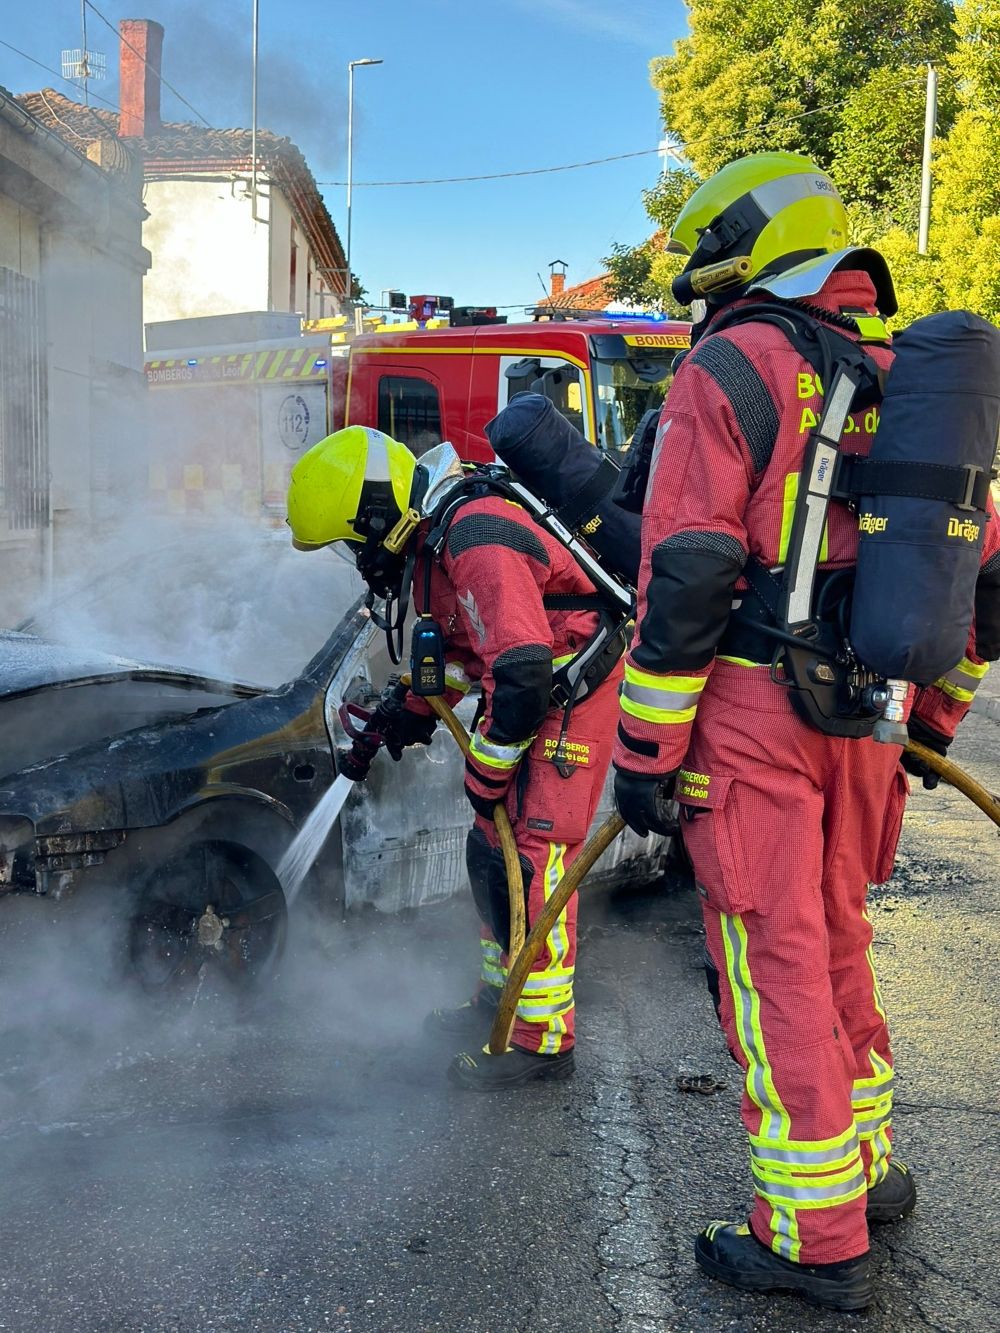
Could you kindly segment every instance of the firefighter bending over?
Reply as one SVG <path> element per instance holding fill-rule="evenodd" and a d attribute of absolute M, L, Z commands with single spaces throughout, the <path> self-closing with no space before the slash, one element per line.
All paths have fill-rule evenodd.
<path fill-rule="evenodd" d="M 506 975 L 510 904 L 504 864 L 493 820 L 494 805 L 502 801 L 512 823 L 523 872 L 528 929 L 582 846 L 602 791 L 611 757 L 624 636 L 612 633 L 567 712 L 568 672 L 605 622 L 605 603 L 572 555 L 519 505 L 464 468 L 450 444 L 442 444 L 417 460 L 406 447 L 374 429 L 352 425 L 314 446 L 293 468 L 287 511 L 295 545 L 306 550 L 345 540 L 356 554 L 359 569 L 374 596 L 386 599 L 386 633 L 401 625 L 411 588 L 421 633 L 440 633 L 446 701 L 453 706 L 478 682 L 483 693 L 465 772 L 465 792 L 476 815 L 466 847 L 467 867 L 481 927 L 481 980 L 471 1000 L 455 1009 L 434 1010 L 426 1021 L 431 1031 L 469 1047 L 452 1061 L 448 1078 L 463 1087 L 486 1091 L 569 1077 L 574 1068 L 574 977 L 577 903 L 575 894 L 550 933 L 520 1000 L 508 1051 L 492 1057 L 485 1047 Z M 430 743 L 436 720 L 423 699 L 411 694 L 387 746 L 397 759 L 405 746 Z"/>
<path fill-rule="evenodd" d="M 817 528 L 797 500 L 817 423 L 853 454 L 868 455 L 876 422 L 880 375 L 869 373 L 869 407 L 848 395 L 837 410 L 815 354 L 826 344 L 863 374 L 889 368 L 895 358 L 880 318 L 897 310 L 890 275 L 878 253 L 848 247 L 845 210 L 830 179 L 804 158 L 774 152 L 733 162 L 700 186 L 679 215 L 669 244 L 691 258 L 675 288 L 688 299 L 704 293 L 709 304 L 662 412 L 644 509 L 637 632 L 626 661 L 615 762 L 617 804 L 627 823 L 640 834 L 662 827 L 657 802 L 673 791 L 703 904 L 709 978 L 729 1047 L 746 1073 L 741 1115 L 748 1135 L 756 1198 L 748 1223 L 714 1222 L 696 1239 L 695 1259 L 708 1274 L 749 1290 L 789 1289 L 824 1307 L 860 1310 L 872 1300 L 867 1223 L 897 1220 L 915 1206 L 914 1179 L 891 1155 L 893 1065 L 885 1014 L 873 967 L 865 891 L 891 874 L 906 794 L 899 744 L 880 743 L 871 735 L 890 681 L 873 682 L 843 653 L 845 608 L 862 534 L 886 530 L 887 522 L 834 502 Z M 990 660 L 1000 655 L 1000 537 L 988 490 L 988 464 L 975 470 L 977 515 L 950 549 L 986 530 L 970 569 L 969 600 L 975 591 L 975 624 L 959 666 L 915 695 L 909 733 L 943 754 Z M 817 635 L 827 635 L 835 651 L 806 660 L 787 636 L 816 606 Z M 814 606 L 788 614 L 802 580 L 815 582 Z M 897 588 L 879 590 L 886 619 L 898 611 Z M 920 494 L 896 475 L 887 493 Z M 810 568 L 799 558 L 813 540 L 817 556 Z M 792 586 L 780 574 L 798 560 Z"/>

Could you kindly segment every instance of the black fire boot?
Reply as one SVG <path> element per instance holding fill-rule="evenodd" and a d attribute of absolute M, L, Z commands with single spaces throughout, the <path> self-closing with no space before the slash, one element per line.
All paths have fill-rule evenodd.
<path fill-rule="evenodd" d="M 424 1020 L 425 1029 L 429 1034 L 469 1040 L 477 1045 L 488 1038 L 497 1012 L 501 990 L 493 986 L 484 986 L 472 999 L 455 1008 L 438 1008 L 431 1011 Z"/>
<path fill-rule="evenodd" d="M 821 1265 L 809 1265 L 794 1263 L 779 1256 L 757 1240 L 747 1224 L 713 1222 L 695 1240 L 695 1261 L 707 1274 L 740 1289 L 763 1292 L 786 1291 L 796 1294 L 811 1304 L 840 1311 L 856 1311 L 866 1309 L 873 1299 L 868 1253 L 846 1261 Z"/>
<path fill-rule="evenodd" d="M 886 1177 L 867 1192 L 866 1218 L 869 1224 L 893 1223 L 909 1215 L 915 1207 L 917 1196 L 915 1182 L 907 1167 L 893 1158 L 889 1163 L 889 1168 Z"/>
<path fill-rule="evenodd" d="M 487 1092 L 519 1088 L 536 1081 L 561 1081 L 570 1077 L 574 1071 L 575 1061 L 573 1048 L 555 1055 L 541 1055 L 513 1047 L 496 1057 L 485 1050 L 472 1054 L 464 1052 L 455 1057 L 448 1069 L 449 1082 L 465 1089 Z"/>

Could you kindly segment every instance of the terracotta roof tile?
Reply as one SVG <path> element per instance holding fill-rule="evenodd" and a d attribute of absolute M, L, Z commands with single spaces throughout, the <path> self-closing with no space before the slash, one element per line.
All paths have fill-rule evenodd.
<path fill-rule="evenodd" d="M 613 298 L 609 285 L 610 274 L 603 274 L 594 278 L 565 289 L 562 293 L 548 296 L 539 302 L 538 310 L 580 310 L 593 311 L 602 310 Z"/>
<path fill-rule="evenodd" d="M 249 173 L 252 167 L 252 131 L 248 129 L 220 129 L 182 122 L 163 122 L 156 134 L 143 138 L 125 138 L 117 141 L 142 158 L 146 178 L 204 171 Z M 334 271 L 331 286 L 343 293 L 345 256 L 336 229 L 304 156 L 292 140 L 264 129 L 257 129 L 258 167 L 271 177 L 286 196 L 321 265 Z M 88 143 L 100 138 L 118 139 L 119 115 L 110 111 L 78 104 L 50 88 L 40 92 L 21 94 L 15 100 L 29 113 L 86 157 Z"/>

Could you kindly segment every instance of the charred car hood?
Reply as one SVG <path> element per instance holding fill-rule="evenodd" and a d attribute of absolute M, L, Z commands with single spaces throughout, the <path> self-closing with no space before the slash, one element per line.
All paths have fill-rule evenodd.
<path fill-rule="evenodd" d="M 76 654 L 21 634 L 0 635 L 0 669 L 6 687 L 0 705 L 0 814 L 31 819 L 37 835 L 148 827 L 169 821 L 197 800 L 217 794 L 246 794 L 267 801 L 259 786 L 261 761 L 293 764 L 306 752 L 316 765 L 332 771 L 332 755 L 323 715 L 324 685 L 359 631 L 359 611 L 355 606 L 300 677 L 273 690 L 219 681 L 97 654 Z M 75 744 L 55 744 L 75 733 Z M 27 763 L 15 757 L 34 750 Z M 281 810 L 293 822 L 295 811 Z"/>
<path fill-rule="evenodd" d="M 226 792 L 248 788 L 247 772 L 263 757 L 294 752 L 297 747 L 313 748 L 324 743 L 322 699 L 309 684 L 299 681 L 274 692 L 139 729 L 30 766 L 0 778 L 0 811 L 33 820 L 38 834 L 148 827 L 170 820 L 214 786 Z"/>
<path fill-rule="evenodd" d="M 137 662 L 127 658 L 54 642 L 29 634 L 0 629 L 0 700 L 51 687 L 63 687 L 122 678 L 154 677 L 236 693 L 255 688 L 232 683 L 213 681 L 179 669 Z"/>
<path fill-rule="evenodd" d="M 258 687 L 210 679 L 178 669 L 148 664 L 102 653 L 84 651 L 25 634 L 0 631 L 0 777 L 132 730 L 263 693 Z"/>

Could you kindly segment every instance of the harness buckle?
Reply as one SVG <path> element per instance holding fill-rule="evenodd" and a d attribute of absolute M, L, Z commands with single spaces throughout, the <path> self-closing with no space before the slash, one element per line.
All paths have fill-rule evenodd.
<path fill-rule="evenodd" d="M 966 475 L 963 499 L 957 503 L 956 507 L 964 511 L 974 511 L 977 507 L 973 502 L 977 484 L 984 471 L 979 465 L 965 464 L 964 468 Z"/>
<path fill-rule="evenodd" d="M 568 685 L 565 681 L 554 681 L 550 691 L 550 699 L 553 707 L 560 709 L 565 709 L 569 705 L 571 697 L 571 691 Z"/>

